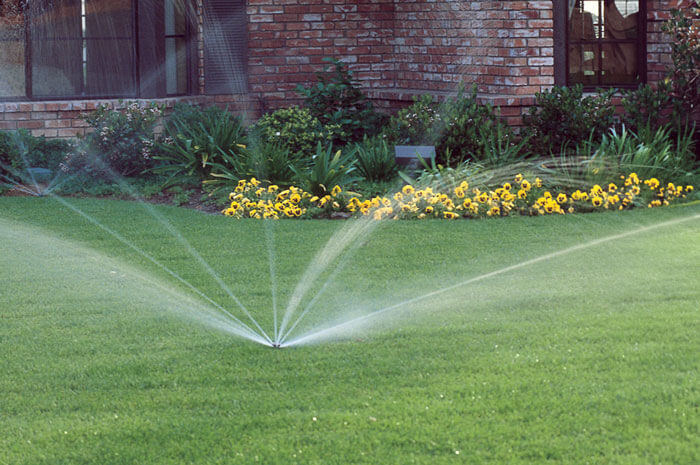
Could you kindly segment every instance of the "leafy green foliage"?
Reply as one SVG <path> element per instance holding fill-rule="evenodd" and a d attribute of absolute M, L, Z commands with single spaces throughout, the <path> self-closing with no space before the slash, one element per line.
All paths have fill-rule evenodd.
<path fill-rule="evenodd" d="M 511 165 L 522 161 L 530 156 L 527 148 L 530 141 L 531 136 L 517 137 L 509 127 L 499 121 L 490 126 L 479 127 L 479 135 L 483 145 L 482 152 L 474 159 L 481 162 L 488 167 L 501 167 Z"/>
<path fill-rule="evenodd" d="M 441 117 L 437 103 L 429 93 L 418 97 L 413 98 L 414 103 L 408 107 L 399 110 L 397 114 L 391 116 L 387 125 L 383 128 L 382 133 L 389 141 L 397 145 L 433 145 L 435 141 L 436 128 L 442 126 L 441 121 Z"/>
<path fill-rule="evenodd" d="M 615 110 L 611 100 L 614 89 L 605 90 L 592 95 L 583 96 L 583 88 L 580 84 L 572 87 L 563 87 L 555 86 L 549 91 L 537 93 L 535 97 L 535 106 L 530 108 L 529 114 L 525 116 L 524 121 L 527 126 L 526 130 L 531 136 L 531 151 L 538 155 L 545 155 L 551 152 L 557 152 L 563 147 L 572 148 L 587 140 L 592 132 L 595 139 L 599 140 L 615 124 L 614 115 Z"/>
<path fill-rule="evenodd" d="M 154 166 L 155 144 L 154 129 L 161 115 L 161 108 L 153 103 L 146 105 L 132 102 L 119 109 L 112 109 L 105 105 L 101 105 L 94 111 L 85 116 L 85 120 L 94 131 L 87 133 L 67 160 L 67 166 L 72 170 L 84 170 L 94 176 L 109 177 L 113 175 L 126 176 L 139 176 Z"/>
<path fill-rule="evenodd" d="M 370 138 L 366 137 L 360 142 L 350 148 L 353 152 L 356 158 L 357 171 L 364 180 L 374 182 L 390 181 L 396 177 L 398 170 L 393 147 L 389 145 L 385 139 L 380 136 L 376 136 Z"/>
<path fill-rule="evenodd" d="M 617 171 L 615 174 L 634 172 L 644 179 L 655 177 L 663 181 L 669 181 L 687 183 L 697 171 L 695 160 L 692 129 L 687 128 L 675 137 L 668 126 L 660 127 L 654 130 L 646 126 L 636 133 L 630 131 L 623 127 L 619 132 L 614 129 L 604 136 L 598 145 L 590 162 L 590 166 L 595 170 L 604 171 L 606 167 L 614 166 Z"/>
<path fill-rule="evenodd" d="M 373 104 L 367 98 L 353 79 L 352 72 L 346 68 L 344 62 L 331 58 L 325 58 L 329 64 L 322 73 L 316 73 L 317 83 L 309 87 L 297 86 L 297 91 L 305 97 L 304 105 L 310 110 L 311 114 L 320 120 L 322 124 L 338 127 L 339 131 L 334 133 L 334 143 L 343 144 L 361 139 L 365 135 L 371 135 L 377 132 L 383 122 L 383 117 L 373 109 Z"/>
<path fill-rule="evenodd" d="M 315 154 L 309 163 L 304 166 L 292 166 L 300 186 L 306 191 L 318 196 L 323 196 L 329 194 L 336 185 L 343 186 L 347 186 L 359 179 L 356 170 L 354 154 L 350 151 L 343 152 L 342 150 L 338 150 L 334 153 L 332 144 L 325 148 L 319 143 Z"/>
<path fill-rule="evenodd" d="M 670 20 L 664 24 L 662 30 L 671 36 L 670 46 L 671 50 L 672 65 L 669 72 L 669 76 L 674 98 L 678 104 L 676 109 L 684 111 L 686 117 L 698 116 L 700 112 L 700 30 L 697 25 L 700 20 L 700 0 L 694 0 L 679 9 L 672 9 Z"/>
<path fill-rule="evenodd" d="M 22 129 L 15 131 L 0 131 L 0 183 L 24 182 L 26 175 L 26 168 L 46 168 L 55 173 L 59 171 L 61 165 L 72 146 L 70 142 L 62 139 L 47 139 L 43 136 L 39 137 L 32 136 L 28 130 Z"/>
<path fill-rule="evenodd" d="M 450 153 L 452 162 L 459 163 L 468 159 L 479 160 L 485 158 L 486 142 L 484 135 L 489 136 L 489 132 L 495 130 L 499 124 L 495 110 L 491 105 L 477 102 L 477 85 L 473 85 L 468 95 L 464 92 L 464 88 L 460 87 L 456 96 L 448 99 L 440 105 L 441 125 L 436 128 L 435 139 L 437 162 L 448 162 L 446 154 Z M 505 128 L 499 129 L 505 133 Z"/>
<path fill-rule="evenodd" d="M 266 143 L 279 144 L 289 149 L 291 154 L 302 153 L 310 157 L 319 141 L 325 144 L 333 140 L 340 131 L 340 127 L 336 124 L 323 125 L 317 117 L 313 116 L 308 108 L 300 108 L 296 106 L 280 109 L 262 116 L 255 124 L 255 130 Z"/>
<path fill-rule="evenodd" d="M 657 128 L 668 122 L 670 118 L 675 118 L 678 114 L 672 111 L 672 102 L 671 89 L 668 83 L 662 81 L 654 87 L 647 84 L 641 84 L 637 89 L 633 90 L 624 91 L 621 101 L 624 111 L 621 117 L 622 123 L 629 129 L 636 132 L 639 128 L 648 127 Z"/>
<path fill-rule="evenodd" d="M 480 103 L 477 98 L 477 88 L 473 85 L 468 93 L 461 85 L 457 94 L 441 103 L 437 103 L 429 94 L 416 99 L 411 106 L 401 110 L 391 118 L 383 133 L 389 141 L 402 145 L 435 145 L 438 164 L 455 166 L 466 160 L 486 160 L 499 164 L 508 163 L 509 160 L 521 158 L 527 154 L 511 130 L 498 120 L 497 112 L 491 105 Z M 505 152 L 499 155 L 498 151 Z"/>
<path fill-rule="evenodd" d="M 155 158 L 162 162 L 153 172 L 170 175 L 169 185 L 184 181 L 200 182 L 208 178 L 214 167 L 235 172 L 238 177 L 246 176 L 245 170 L 241 171 L 242 161 L 239 159 L 247 143 L 247 136 L 240 118 L 225 110 L 214 106 L 203 109 L 179 103 L 164 125 L 164 137 L 158 145 L 161 154 Z"/>
<path fill-rule="evenodd" d="M 212 170 L 210 174 L 210 178 L 202 182 L 211 189 L 213 196 L 223 191 L 230 191 L 233 185 L 242 179 L 254 177 L 268 184 L 287 186 L 291 185 L 296 175 L 294 168 L 301 164 L 302 157 L 299 153 L 293 154 L 285 145 L 272 141 L 258 140 L 244 150 L 239 150 L 236 157 L 223 156 L 224 163 L 218 162 L 212 163 Z"/>

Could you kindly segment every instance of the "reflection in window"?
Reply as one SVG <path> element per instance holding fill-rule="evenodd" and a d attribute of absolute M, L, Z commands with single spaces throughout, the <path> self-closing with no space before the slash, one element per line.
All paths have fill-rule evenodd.
<path fill-rule="evenodd" d="M 167 0 L 164 2 L 165 12 L 164 16 L 165 28 L 165 69 L 166 93 L 169 95 L 186 94 L 187 90 L 187 52 L 186 29 L 186 17 L 184 9 L 184 4 L 175 0 Z"/>
<path fill-rule="evenodd" d="M 633 85 L 641 81 L 640 63 L 638 59 L 643 35 L 640 30 L 640 0 L 569 0 L 568 23 L 568 78 L 569 84 L 581 83 L 585 85 Z"/>
<path fill-rule="evenodd" d="M 25 15 L 20 0 L 13 1 L 0 1 L 0 97 L 12 97 L 25 95 L 25 70 L 24 66 L 25 60 Z"/>

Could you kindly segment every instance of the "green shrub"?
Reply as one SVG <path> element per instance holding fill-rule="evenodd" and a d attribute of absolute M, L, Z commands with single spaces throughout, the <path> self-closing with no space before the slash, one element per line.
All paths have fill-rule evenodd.
<path fill-rule="evenodd" d="M 161 108 L 154 104 L 143 105 L 134 102 L 126 104 L 123 109 L 111 109 L 105 105 L 101 105 L 94 111 L 83 117 L 93 130 L 84 137 L 67 159 L 67 166 L 73 170 L 85 170 L 93 176 L 108 177 L 113 175 L 126 176 L 139 176 L 154 166 L 154 154 L 155 142 L 154 129 L 161 114 Z"/>
<path fill-rule="evenodd" d="M 435 142 L 435 137 L 436 127 L 442 127 L 440 111 L 437 104 L 431 95 L 427 94 L 420 97 L 413 97 L 414 103 L 408 107 L 401 109 L 389 119 L 388 124 L 382 129 L 382 135 L 391 143 L 397 145 L 433 145 Z"/>
<path fill-rule="evenodd" d="M 445 163 L 449 161 L 459 163 L 466 160 L 479 160 L 484 158 L 486 141 L 483 137 L 496 128 L 499 124 L 495 110 L 491 105 L 479 103 L 477 99 L 477 86 L 473 85 L 469 94 L 465 94 L 464 89 L 461 85 L 456 96 L 448 99 L 440 105 L 441 125 L 436 128 L 435 141 L 437 159 L 438 163 Z M 451 153 L 450 161 L 445 154 Z"/>
<path fill-rule="evenodd" d="M 535 106 L 531 107 L 524 119 L 526 130 L 531 136 L 531 150 L 538 155 L 545 155 L 552 152 L 557 152 L 563 147 L 568 147 L 572 149 L 589 138 L 592 132 L 595 140 L 599 140 L 615 124 L 614 115 L 615 110 L 611 100 L 614 89 L 605 90 L 593 95 L 583 97 L 583 88 L 580 84 L 572 87 L 563 87 L 555 86 L 549 91 L 537 93 L 535 99 Z"/>
<path fill-rule="evenodd" d="M 332 145 L 328 145 L 325 149 L 319 142 L 315 155 L 312 158 L 310 162 L 302 166 L 296 166 L 292 167 L 299 184 L 305 191 L 310 192 L 317 196 L 324 196 L 330 194 L 332 190 L 336 185 L 341 186 L 348 186 L 359 179 L 356 172 L 356 162 L 353 152 L 338 150 L 334 153 Z"/>
<path fill-rule="evenodd" d="M 317 80 L 316 84 L 309 87 L 297 86 L 297 91 L 305 97 L 304 105 L 309 109 L 312 115 L 319 119 L 322 124 L 336 126 L 341 130 L 334 133 L 334 143 L 341 144 L 359 140 L 366 134 L 372 135 L 378 132 L 384 122 L 384 117 L 375 111 L 371 102 L 366 97 L 352 77 L 352 72 L 348 70 L 343 62 L 332 58 L 324 58 L 330 65 L 325 68 L 323 73 L 316 73 Z"/>
<path fill-rule="evenodd" d="M 622 123 L 630 130 L 635 131 L 641 128 L 646 127 L 657 128 L 669 122 L 669 120 L 677 114 L 671 110 L 673 105 L 670 86 L 665 82 L 661 81 L 655 88 L 647 84 L 641 84 L 637 89 L 633 90 L 624 91 L 621 103 L 624 109 L 624 112 L 621 118 Z"/>
<path fill-rule="evenodd" d="M 472 86 L 468 94 L 461 85 L 457 95 L 447 99 L 440 105 L 428 94 L 416 99 L 412 105 L 401 110 L 391 118 L 384 132 L 386 139 L 398 145 L 434 145 L 436 149 L 437 164 L 456 165 L 466 160 L 494 159 L 494 137 L 507 137 L 506 146 L 510 147 L 515 140 L 509 129 L 498 121 L 497 112 L 491 105 L 478 102 L 476 86 Z M 508 157 L 514 154 L 508 152 Z"/>
<path fill-rule="evenodd" d="M 279 144 L 289 149 L 292 154 L 301 153 L 311 155 L 319 142 L 325 144 L 333 140 L 340 130 L 337 125 L 324 126 L 317 118 L 313 116 L 308 108 L 300 108 L 296 106 L 280 109 L 262 116 L 255 124 L 255 129 L 265 143 Z"/>
<path fill-rule="evenodd" d="M 362 141 L 355 144 L 350 149 L 355 155 L 358 174 L 366 181 L 375 182 L 389 181 L 395 178 L 398 171 L 393 146 L 390 146 L 385 139 L 380 136 L 369 137 L 365 137 Z"/>
<path fill-rule="evenodd" d="M 700 0 L 694 0 L 689 2 L 680 9 L 672 9 L 670 19 L 663 25 L 662 30 L 672 38 L 670 42 L 672 65 L 669 71 L 669 77 L 674 99 L 677 104 L 677 113 L 689 118 L 696 117 L 700 114 L 700 32 L 698 28 L 698 22 L 700 22 Z"/>
<path fill-rule="evenodd" d="M 234 171 L 239 178 L 244 177 L 246 172 L 240 172 L 239 166 L 244 166 L 240 158 L 246 155 L 241 155 L 247 144 L 247 136 L 240 118 L 225 110 L 214 106 L 204 109 L 184 104 L 178 104 L 164 125 L 163 139 L 158 144 L 160 154 L 155 158 L 161 162 L 154 172 L 168 175 L 170 179 L 166 184 L 172 184 L 180 182 L 201 182 L 209 177 L 215 165 Z"/>
<path fill-rule="evenodd" d="M 215 194 L 223 190 L 229 189 L 241 179 L 255 178 L 268 184 L 272 184 L 280 186 L 291 186 L 295 177 L 295 167 L 301 164 L 301 154 L 291 154 L 287 147 L 279 143 L 272 141 L 259 140 L 250 145 L 247 149 L 239 151 L 235 160 L 232 159 L 229 163 L 213 163 L 210 178 L 204 181 L 205 185 L 211 188 L 211 192 Z"/>
<path fill-rule="evenodd" d="M 26 129 L 22 129 L 15 131 L 0 131 L 0 183 L 7 183 L 26 182 L 30 180 L 25 168 L 47 168 L 54 174 L 58 173 L 65 158 L 72 146 L 70 142 L 62 139 L 47 139 L 43 136 L 35 137 Z"/>

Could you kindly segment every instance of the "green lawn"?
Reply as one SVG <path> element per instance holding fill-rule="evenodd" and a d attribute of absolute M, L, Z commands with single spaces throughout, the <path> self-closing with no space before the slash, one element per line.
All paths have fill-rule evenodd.
<path fill-rule="evenodd" d="M 330 322 L 375 312 L 378 317 L 322 343 L 275 350 L 230 334 L 212 302 L 240 316 L 240 310 L 213 277 L 217 276 L 270 333 L 273 320 L 268 242 L 274 245 L 277 306 L 282 309 L 312 257 L 334 232 L 350 224 L 342 221 L 241 221 L 169 207 L 156 208 L 211 267 L 211 275 L 185 246 L 137 204 L 105 200 L 70 200 L 70 204 L 132 244 L 129 248 L 92 222 L 52 199 L 0 197 L 0 464 L 316 464 L 564 463 L 569 464 L 698 464 L 700 456 L 700 206 L 692 205 L 616 213 L 465 221 L 389 221 L 359 239 L 358 245 L 336 274 L 324 271 L 306 301 L 328 281 L 317 303 L 297 329 L 301 335 Z M 382 311 L 409 299 L 413 303 Z M 559 250 L 565 253 L 536 261 Z"/>

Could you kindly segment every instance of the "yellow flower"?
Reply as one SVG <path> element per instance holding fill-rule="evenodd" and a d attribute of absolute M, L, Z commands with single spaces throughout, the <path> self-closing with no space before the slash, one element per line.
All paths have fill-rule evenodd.
<path fill-rule="evenodd" d="M 342 192 L 342 190 L 339 185 L 335 185 L 332 189 L 331 191 L 331 195 L 334 197 L 338 195 L 338 194 Z"/>
<path fill-rule="evenodd" d="M 503 184 L 502 188 L 507 191 L 509 191 L 512 187 L 512 185 L 511 184 L 506 182 L 506 183 Z"/>
<path fill-rule="evenodd" d="M 405 185 L 402 189 L 403 194 L 408 195 L 410 195 L 414 193 L 415 191 L 414 187 L 410 185 Z"/>
<path fill-rule="evenodd" d="M 648 186 L 651 190 L 654 190 L 659 187 L 659 180 L 656 178 L 651 178 L 649 179 L 644 181 L 644 184 Z"/>
<path fill-rule="evenodd" d="M 425 213 L 430 214 L 431 212 L 432 214 L 434 210 L 432 206 L 427 206 L 425 209 Z"/>
<path fill-rule="evenodd" d="M 520 189 L 519 191 L 518 189 L 517 195 L 519 199 L 526 199 L 527 197 L 527 191 L 523 190 L 525 189 Z"/>
<path fill-rule="evenodd" d="M 461 188 L 461 186 L 456 188 L 455 188 L 454 192 L 456 196 L 456 197 L 460 198 L 460 199 L 465 197 L 465 194 L 464 189 Z"/>
<path fill-rule="evenodd" d="M 472 205 L 472 200 L 468 198 L 466 198 L 463 202 L 463 204 L 462 204 L 465 209 L 469 209 Z"/>
<path fill-rule="evenodd" d="M 312 203 L 318 202 L 319 198 L 318 196 L 312 196 L 309 201 Z"/>
<path fill-rule="evenodd" d="M 596 195 L 591 200 L 592 204 L 594 207 L 598 207 L 602 205 L 603 203 L 603 199 L 600 197 Z"/>
<path fill-rule="evenodd" d="M 252 186 L 256 187 L 261 183 L 254 177 L 252 177 L 249 182 Z"/>
<path fill-rule="evenodd" d="M 469 189 L 469 185 L 467 181 L 462 181 L 459 187 L 463 189 L 465 192 Z"/>
<path fill-rule="evenodd" d="M 487 216 L 496 216 L 500 215 L 500 207 L 496 205 L 494 207 L 493 205 L 489 211 L 488 209 Z"/>
<path fill-rule="evenodd" d="M 568 199 L 567 200 L 567 195 L 564 193 L 559 193 L 557 196 L 557 202 L 560 204 L 566 203 Z"/>
<path fill-rule="evenodd" d="M 519 183 L 521 183 L 523 180 L 523 175 L 519 173 L 518 175 L 517 173 L 514 179 L 514 182 Z"/>
<path fill-rule="evenodd" d="M 445 219 L 453 219 L 457 218 L 457 215 L 455 213 L 448 211 L 447 211 L 443 213 Z"/>
<path fill-rule="evenodd" d="M 695 188 L 691 185 L 686 185 L 685 187 L 685 191 L 688 192 L 692 192 L 694 189 Z"/>
<path fill-rule="evenodd" d="M 295 193 L 291 195 L 289 200 L 294 203 L 299 203 L 301 200 L 301 196 L 297 193 Z"/>
<path fill-rule="evenodd" d="M 393 197 L 395 201 L 400 202 L 403 200 L 403 194 L 400 192 L 396 192 Z"/>
<path fill-rule="evenodd" d="M 612 193 L 616 191 L 617 190 L 617 186 L 613 183 L 609 183 L 608 188 L 608 192 Z"/>
<path fill-rule="evenodd" d="M 268 193 L 274 193 L 278 191 L 279 187 L 276 185 L 273 184 L 268 187 Z"/>
<path fill-rule="evenodd" d="M 477 200 L 478 201 L 481 203 L 485 203 L 488 199 L 489 197 L 487 193 L 483 192 L 478 195 Z"/>
<path fill-rule="evenodd" d="M 527 192 L 529 192 L 531 188 L 531 184 L 527 180 L 523 180 L 521 186 L 521 188 Z"/>
<path fill-rule="evenodd" d="M 541 188 L 543 183 L 542 182 L 542 181 L 538 176 L 535 180 L 535 185 L 537 188 Z"/>

